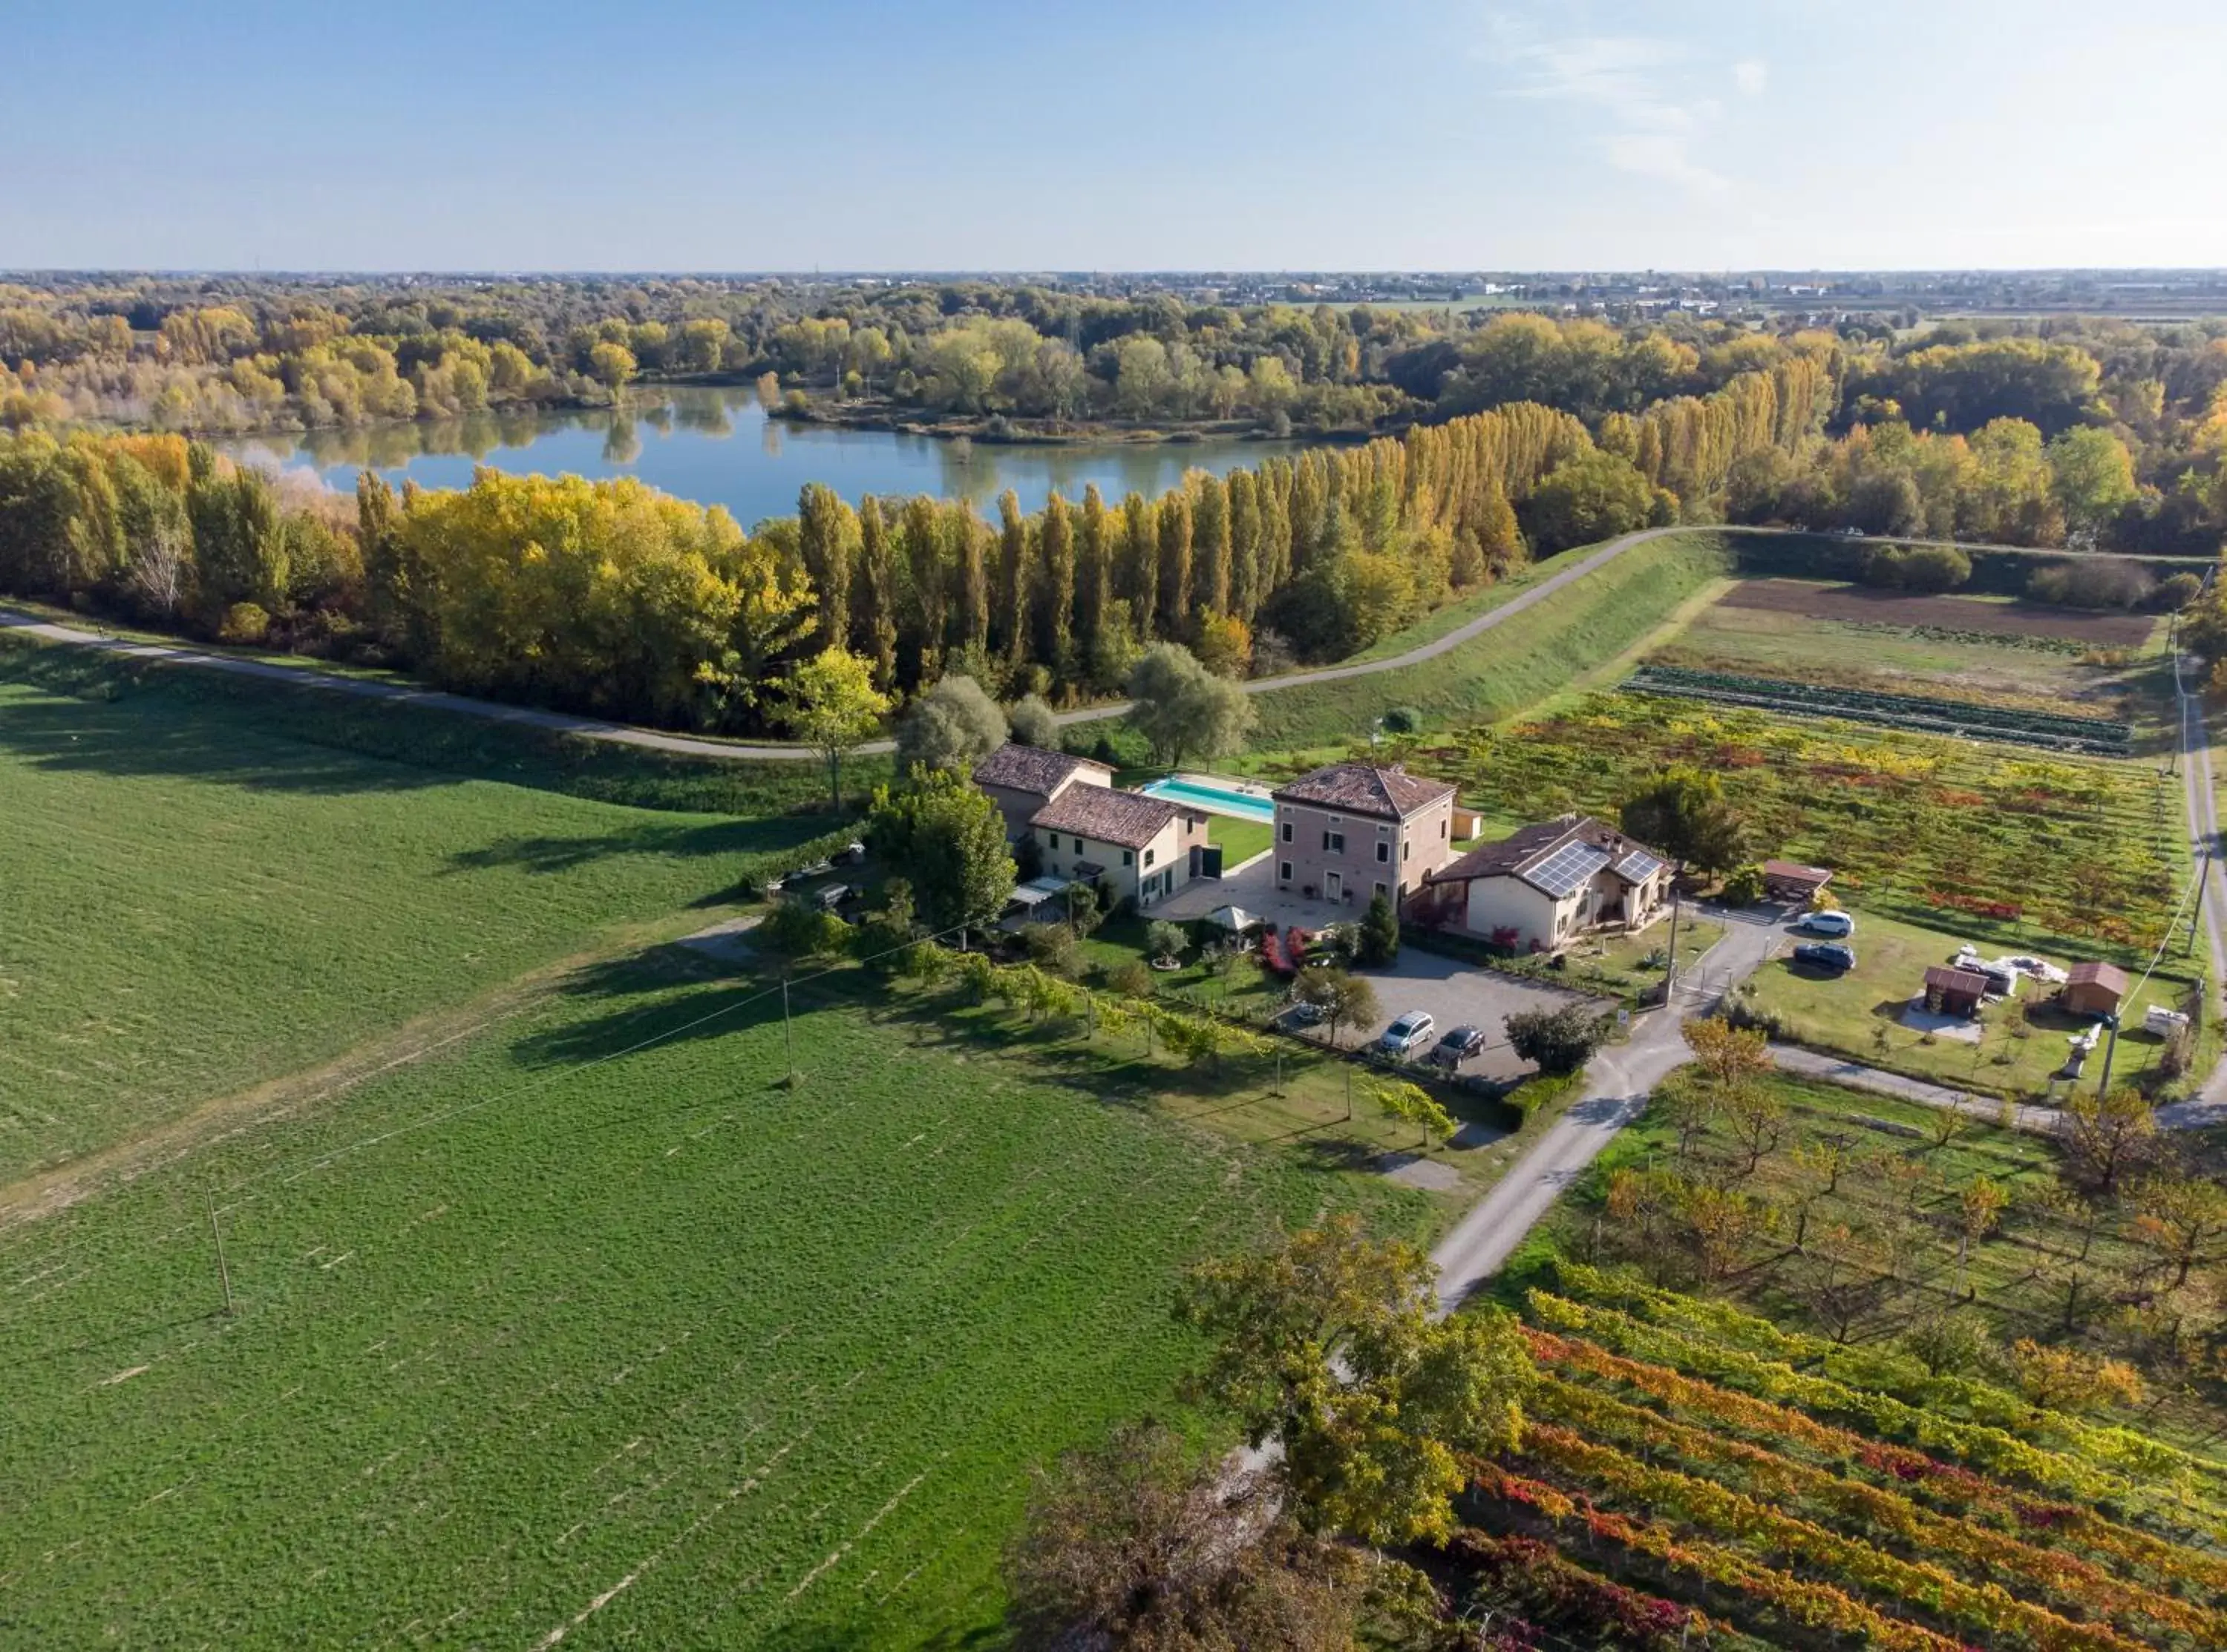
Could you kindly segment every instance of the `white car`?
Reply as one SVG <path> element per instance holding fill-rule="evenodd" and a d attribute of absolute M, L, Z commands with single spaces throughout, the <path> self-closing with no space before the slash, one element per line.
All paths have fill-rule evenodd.
<path fill-rule="evenodd" d="M 1428 1012 L 1414 1011 L 1401 1016 L 1387 1027 L 1378 1041 L 1379 1048 L 1387 1054 L 1406 1056 L 1427 1042 L 1435 1030 L 1435 1018 Z"/>
<path fill-rule="evenodd" d="M 1807 934 L 1835 938 L 1846 938 L 1853 935 L 1855 930 L 1854 920 L 1847 913 L 1836 910 L 1822 910 L 1808 914 L 1796 928 Z"/>

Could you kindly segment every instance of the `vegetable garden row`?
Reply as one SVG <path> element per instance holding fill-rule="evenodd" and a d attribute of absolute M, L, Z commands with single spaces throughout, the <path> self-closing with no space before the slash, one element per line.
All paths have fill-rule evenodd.
<path fill-rule="evenodd" d="M 1627 692 L 1681 697 L 1799 715 L 1823 717 L 1936 735 L 2012 743 L 2085 756 L 2123 757 L 2131 755 L 2133 730 L 2126 722 L 2077 717 L 1927 696 L 1910 696 L 1730 673 L 1649 664 L 1639 668 L 1622 685 Z"/>

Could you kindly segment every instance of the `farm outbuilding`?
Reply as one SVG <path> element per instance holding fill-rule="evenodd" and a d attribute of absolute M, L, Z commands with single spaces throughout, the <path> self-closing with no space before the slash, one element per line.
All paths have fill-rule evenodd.
<path fill-rule="evenodd" d="M 2071 968 L 2059 998 L 2065 1010 L 2074 1014 L 2103 1016 L 2116 1013 L 2126 996 L 2131 982 L 2123 969 L 2106 962 L 2092 961 L 2075 964 Z"/>
<path fill-rule="evenodd" d="M 1971 1017 L 1977 1015 L 1990 985 L 1985 976 L 1947 966 L 1928 966 L 1924 978 L 1924 997 L 1929 1012 Z"/>
<path fill-rule="evenodd" d="M 1829 869 L 1807 865 L 1780 859 L 1770 859 L 1760 865 L 1766 899 L 1807 906 L 1829 883 L 1834 874 Z"/>

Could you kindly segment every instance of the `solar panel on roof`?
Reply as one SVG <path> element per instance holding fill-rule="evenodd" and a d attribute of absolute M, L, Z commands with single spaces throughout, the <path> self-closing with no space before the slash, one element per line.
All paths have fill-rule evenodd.
<path fill-rule="evenodd" d="M 1535 870 L 1523 875 L 1527 880 L 1556 900 L 1567 896 L 1611 862 L 1609 852 L 1586 843 L 1573 843 L 1560 848 Z"/>
<path fill-rule="evenodd" d="M 1616 868 L 1618 876 L 1633 883 L 1643 883 L 1662 866 L 1663 862 L 1652 855 L 1636 850 L 1630 852 Z"/>

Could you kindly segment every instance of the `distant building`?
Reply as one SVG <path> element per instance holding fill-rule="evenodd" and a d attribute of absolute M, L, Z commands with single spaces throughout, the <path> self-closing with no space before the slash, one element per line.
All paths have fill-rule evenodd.
<path fill-rule="evenodd" d="M 1200 874 L 1207 855 L 1209 817 L 1205 813 L 1141 794 L 1095 784 L 1067 784 L 1030 820 L 1028 830 L 1037 846 L 1043 876 L 1103 888 L 1117 901 L 1128 898 L 1140 909 L 1148 909 Z"/>
<path fill-rule="evenodd" d="M 1009 839 L 1017 839 L 1027 832 L 1032 815 L 1073 785 L 1111 788 L 1114 771 L 1106 764 L 1063 753 L 1010 742 L 987 756 L 973 771 L 973 781 L 994 800 L 1005 819 Z"/>
<path fill-rule="evenodd" d="M 1357 761 L 1322 767 L 1273 790 L 1275 884 L 1281 890 L 1337 903 L 1366 903 L 1381 891 L 1397 906 L 1452 858 L 1453 784 L 1407 773 L 1400 764 L 1382 768 Z"/>
<path fill-rule="evenodd" d="M 1606 929 L 1626 932 L 1644 928 L 1665 911 L 1673 873 L 1664 857 L 1594 819 L 1573 815 L 1522 828 L 1508 838 L 1472 850 L 1433 875 L 1411 909 L 1418 921 L 1460 930 L 1524 951 L 1556 953 L 1585 934 Z"/>
<path fill-rule="evenodd" d="M 2065 985 L 2060 992 L 2060 1001 L 2067 1011 L 2074 1014 L 2102 1016 L 2117 1013 L 2131 984 L 2124 970 L 2104 961 L 2075 963 L 2069 970 Z"/>

